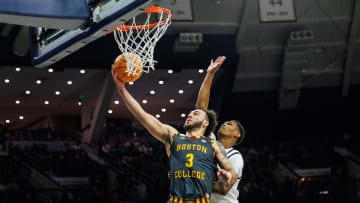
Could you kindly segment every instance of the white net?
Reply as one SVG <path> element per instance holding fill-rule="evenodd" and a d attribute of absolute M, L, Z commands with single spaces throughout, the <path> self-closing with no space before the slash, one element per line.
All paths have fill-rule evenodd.
<path fill-rule="evenodd" d="M 147 12 L 147 18 L 144 24 L 140 26 L 136 25 L 135 17 L 133 18 L 130 26 L 121 25 L 116 28 L 114 32 L 114 37 L 122 54 L 126 59 L 127 71 L 128 75 L 136 75 L 140 74 L 139 69 L 142 65 L 142 72 L 148 73 L 150 69 L 154 70 L 155 63 L 158 63 L 153 58 L 154 50 L 157 42 L 165 33 L 168 27 L 171 23 L 171 17 L 169 17 L 169 14 L 163 12 L 155 13 Z M 157 24 L 150 24 L 151 15 L 158 15 L 158 20 Z M 135 60 L 133 53 L 142 59 L 140 64 L 139 60 Z"/>

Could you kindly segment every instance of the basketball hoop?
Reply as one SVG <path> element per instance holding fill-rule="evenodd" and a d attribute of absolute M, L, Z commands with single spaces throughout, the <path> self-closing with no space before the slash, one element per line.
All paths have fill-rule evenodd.
<path fill-rule="evenodd" d="M 133 17 L 131 25 L 126 25 L 122 24 L 109 31 L 107 34 L 114 32 L 114 38 L 117 43 L 120 50 L 126 59 L 127 71 L 128 75 L 139 75 L 141 72 L 137 71 L 138 70 L 139 62 L 132 59 L 135 57 L 128 57 L 135 54 L 141 58 L 142 72 L 148 73 L 150 69 L 155 70 L 154 65 L 158 62 L 153 59 L 153 53 L 157 42 L 165 33 L 168 27 L 171 23 L 172 13 L 167 9 L 160 7 L 154 6 L 144 11 L 147 15 L 144 25 L 136 25 L 135 17 Z M 150 19 L 152 14 L 158 14 L 158 22 L 154 23 L 150 23 Z"/>

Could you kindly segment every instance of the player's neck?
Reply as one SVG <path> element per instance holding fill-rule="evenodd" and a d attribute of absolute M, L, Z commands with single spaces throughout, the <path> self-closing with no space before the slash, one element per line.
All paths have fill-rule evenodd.
<path fill-rule="evenodd" d="M 225 149 L 229 149 L 229 148 L 233 147 L 234 143 L 234 142 L 231 138 L 225 137 L 219 137 L 219 139 L 218 139 L 224 147 Z"/>
<path fill-rule="evenodd" d="M 204 131 L 198 128 L 199 129 L 195 129 L 186 131 L 186 136 L 204 136 Z"/>

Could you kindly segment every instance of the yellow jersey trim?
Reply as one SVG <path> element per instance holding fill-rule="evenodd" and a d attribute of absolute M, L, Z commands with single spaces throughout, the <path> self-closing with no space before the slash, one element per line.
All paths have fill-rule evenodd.
<path fill-rule="evenodd" d="M 171 149 L 173 142 L 173 141 L 175 137 L 175 136 L 179 134 L 179 132 L 177 132 L 171 137 L 170 142 L 170 149 L 169 150 L 168 157 L 170 157 L 171 153 Z"/>
<path fill-rule="evenodd" d="M 214 141 L 215 140 L 211 139 L 211 143 L 213 150 L 213 157 L 215 157 L 215 152 Z"/>
<path fill-rule="evenodd" d="M 210 198 L 202 198 L 190 200 L 185 199 L 170 195 L 169 200 L 173 202 L 180 203 L 210 203 Z"/>

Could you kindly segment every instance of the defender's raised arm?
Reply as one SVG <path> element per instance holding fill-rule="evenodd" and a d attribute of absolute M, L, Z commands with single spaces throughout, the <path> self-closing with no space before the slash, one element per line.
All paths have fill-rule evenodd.
<path fill-rule="evenodd" d="M 214 63 L 212 59 L 207 71 L 207 73 L 204 80 L 203 81 L 201 87 L 199 91 L 195 108 L 204 109 L 208 109 L 209 99 L 210 95 L 210 91 L 213 79 L 216 72 L 220 67 L 225 60 L 227 58 L 224 56 L 223 56 L 218 57 Z"/>

